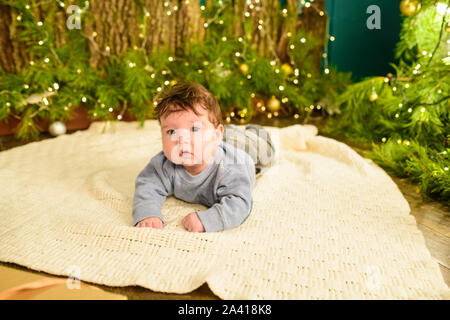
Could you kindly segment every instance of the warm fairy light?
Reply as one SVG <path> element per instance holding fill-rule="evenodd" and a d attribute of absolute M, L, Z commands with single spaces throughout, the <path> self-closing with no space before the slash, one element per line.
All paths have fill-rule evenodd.
<path fill-rule="evenodd" d="M 324 70 L 325 74 L 329 74 L 329 72 L 330 72 L 328 68 L 325 68 Z"/>
<path fill-rule="evenodd" d="M 423 113 L 424 111 L 425 113 L 425 109 L 426 110 L 423 106 L 420 111 Z"/>
<path fill-rule="evenodd" d="M 45 58 L 44 61 L 46 63 L 48 63 L 50 61 L 49 58 Z"/>
<path fill-rule="evenodd" d="M 410 114 L 412 112 L 412 108 L 410 108 L 407 110 Z"/>
<path fill-rule="evenodd" d="M 283 91 L 284 90 L 284 86 L 280 85 L 279 88 L 280 91 Z"/>
<path fill-rule="evenodd" d="M 397 114 L 399 113 L 395 114 L 395 118 L 399 118 L 399 114 Z"/>
<path fill-rule="evenodd" d="M 47 99 L 47 97 L 46 99 L 44 96 L 43 101 L 45 105 L 49 105 L 49 103 Z"/>
<path fill-rule="evenodd" d="M 110 111 L 108 112 L 112 112 L 113 110 L 113 108 L 111 106 L 108 110 Z"/>
<path fill-rule="evenodd" d="M 270 63 L 271 66 L 275 66 L 276 63 L 273 59 Z"/>
<path fill-rule="evenodd" d="M 306 40 L 305 38 L 301 38 L 300 40 L 303 44 L 304 42 L 305 44 Z"/>
<path fill-rule="evenodd" d="M 168 60 L 171 62 L 175 59 L 171 56 L 167 58 L 169 59 Z"/>
<path fill-rule="evenodd" d="M 305 5 L 305 7 L 309 8 L 311 5 L 309 2 L 306 2 Z"/>
<path fill-rule="evenodd" d="M 81 101 L 82 99 L 82 102 L 86 102 L 87 100 L 87 98 L 86 97 L 82 97 Z"/>
<path fill-rule="evenodd" d="M 295 119 L 298 119 L 299 117 L 298 113 L 297 115 L 296 113 L 294 116 Z"/>
<path fill-rule="evenodd" d="M 330 36 L 330 41 L 334 41 L 335 39 L 335 37 L 334 36 Z"/>
<path fill-rule="evenodd" d="M 37 24 L 39 27 L 43 25 L 43 22 L 39 21 L 38 23 L 37 21 Z"/>

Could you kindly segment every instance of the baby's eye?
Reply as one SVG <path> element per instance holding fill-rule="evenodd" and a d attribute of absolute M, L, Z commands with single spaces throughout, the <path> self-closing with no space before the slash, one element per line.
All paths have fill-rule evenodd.
<path fill-rule="evenodd" d="M 200 128 L 194 126 L 193 128 L 192 126 L 192 131 L 196 132 L 200 130 Z"/>
<path fill-rule="evenodd" d="M 166 132 L 170 135 L 172 135 L 175 131 L 173 129 L 171 129 Z"/>

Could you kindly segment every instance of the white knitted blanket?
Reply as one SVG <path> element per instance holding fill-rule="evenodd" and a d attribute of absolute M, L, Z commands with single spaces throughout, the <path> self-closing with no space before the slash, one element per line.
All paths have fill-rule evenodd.
<path fill-rule="evenodd" d="M 385 172 L 344 144 L 328 138 L 317 136 L 317 127 L 296 125 L 284 128 L 265 127 L 270 133 L 278 151 L 276 161 L 257 181 L 253 192 L 254 204 L 250 217 L 238 228 L 217 233 L 189 233 L 182 228 L 181 219 L 196 208 L 205 209 L 202 205 L 186 203 L 171 196 L 165 202 L 162 211 L 168 225 L 162 230 L 132 227 L 132 202 L 135 178 L 152 157 L 161 150 L 160 128 L 157 120 L 147 120 L 143 129 L 138 129 L 137 123 L 94 123 L 88 130 L 22 146 L 0 153 L 0 261 L 16 263 L 32 269 L 110 286 L 140 286 L 161 292 L 187 293 L 206 283 L 217 296 L 224 299 L 449 299 L 450 291 L 443 279 L 437 263 L 431 257 L 406 201 L 395 184 Z"/>

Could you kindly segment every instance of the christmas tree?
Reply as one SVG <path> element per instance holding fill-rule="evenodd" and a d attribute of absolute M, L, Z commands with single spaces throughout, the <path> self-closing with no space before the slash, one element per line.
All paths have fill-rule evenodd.
<path fill-rule="evenodd" d="M 92 119 L 118 121 L 127 116 L 143 121 L 151 117 L 154 106 L 165 89 L 180 80 L 196 81 L 208 88 L 218 99 L 227 122 L 247 123 L 255 113 L 262 113 L 268 117 L 288 115 L 300 119 L 306 119 L 320 101 L 334 101 L 349 81 L 349 76 L 327 68 L 325 73 L 321 72 L 321 59 L 326 33 L 326 15 L 323 1 L 261 1 L 257 0 L 221 1 L 158 1 L 154 0 L 118 2 L 113 5 L 100 1 L 53 1 L 36 3 L 22 0 L 16 1 L 0 0 L 3 22 L 0 36 L 7 45 L 5 51 L 0 53 L 1 70 L 0 91 L 0 122 L 12 118 L 18 119 L 17 136 L 23 139 L 36 137 L 44 128 L 39 128 L 37 120 L 64 121 L 70 118 L 75 107 L 84 105 Z"/>
<path fill-rule="evenodd" d="M 356 141 L 371 142 L 374 148 L 366 154 L 388 172 L 396 176 L 408 178 L 412 182 L 418 184 L 422 192 L 450 204 L 450 151 L 449 147 L 450 131 L 450 56 L 450 12 L 448 8 L 449 2 L 445 3 L 431 0 L 403 0 L 399 6 L 404 17 L 400 38 L 395 52 L 399 62 L 393 65 L 396 73 L 378 77 L 370 77 L 349 86 L 337 100 L 337 106 L 340 110 L 340 115 L 328 121 L 325 131 L 331 133 L 340 133 Z"/>

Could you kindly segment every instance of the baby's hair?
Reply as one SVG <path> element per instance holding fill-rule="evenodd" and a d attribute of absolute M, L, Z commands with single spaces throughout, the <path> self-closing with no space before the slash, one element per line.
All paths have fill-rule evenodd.
<path fill-rule="evenodd" d="M 190 82 L 179 82 L 173 86 L 166 92 L 163 95 L 161 99 L 155 108 L 154 112 L 160 122 L 161 117 L 165 117 L 171 113 L 191 109 L 197 116 L 199 114 L 194 105 L 202 106 L 205 109 L 209 110 L 209 120 L 213 123 L 216 128 L 223 123 L 221 110 L 217 100 L 212 93 L 208 91 L 205 87 L 198 83 Z"/>

